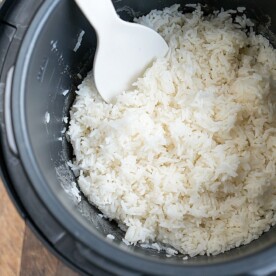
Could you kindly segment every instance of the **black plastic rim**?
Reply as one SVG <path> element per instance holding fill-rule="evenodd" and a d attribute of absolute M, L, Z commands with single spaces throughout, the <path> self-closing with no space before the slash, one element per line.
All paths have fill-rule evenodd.
<path fill-rule="evenodd" d="M 25 170 L 35 190 L 44 204 L 54 217 L 79 241 L 87 246 L 93 251 L 110 261 L 128 269 L 152 274 L 183 275 L 203 275 L 241 274 L 249 270 L 252 271 L 256 269 L 276 262 L 276 246 L 274 245 L 258 253 L 229 262 L 207 265 L 193 265 L 189 264 L 177 265 L 172 265 L 150 260 L 130 253 L 123 250 L 112 244 L 107 242 L 99 236 L 91 234 L 87 228 L 77 222 L 52 192 L 42 175 L 34 157 L 32 153 L 32 148 L 26 127 L 25 106 L 25 83 L 28 72 L 28 66 L 33 49 L 40 32 L 52 11 L 58 6 L 61 0 L 47 0 L 41 7 L 35 17 L 25 37 L 16 63 L 14 76 L 13 87 L 12 116 L 19 155 Z"/>

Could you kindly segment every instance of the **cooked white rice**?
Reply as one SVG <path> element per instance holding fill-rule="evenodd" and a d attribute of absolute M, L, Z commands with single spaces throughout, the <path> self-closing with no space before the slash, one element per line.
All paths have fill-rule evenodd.
<path fill-rule="evenodd" d="M 214 13 L 215 15 L 204 18 L 199 5 L 193 13 L 183 14 L 178 10 L 178 4 L 160 11 L 153 11 L 148 15 L 137 19 L 138 23 L 151 27 L 162 35 L 170 46 L 169 54 L 164 58 L 158 59 L 133 86 L 132 90 L 119 94 L 114 105 L 105 103 L 97 93 L 91 72 L 80 86 L 71 113 L 69 136 L 76 156 L 75 165 L 81 169 L 78 184 L 91 203 L 97 206 L 103 214 L 117 221 L 126 232 L 124 241 L 129 244 L 156 242 L 166 243 L 183 253 L 191 256 L 206 254 L 217 254 L 250 242 L 276 223 L 276 122 L 275 118 L 276 52 L 265 38 L 250 31 L 247 36 L 245 28 L 254 24 L 243 15 L 239 14 L 232 20 L 233 10 Z"/>

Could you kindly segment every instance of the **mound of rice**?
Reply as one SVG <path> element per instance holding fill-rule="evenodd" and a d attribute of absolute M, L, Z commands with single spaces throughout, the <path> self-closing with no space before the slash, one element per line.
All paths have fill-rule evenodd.
<path fill-rule="evenodd" d="M 106 104 L 97 93 L 91 72 L 80 86 L 71 113 L 70 127 L 68 132 L 75 154 L 74 164 L 80 168 L 78 184 L 91 203 L 97 206 L 106 216 L 117 221 L 126 232 L 125 240 L 131 244 L 154 242 L 169 244 L 179 251 L 190 256 L 217 254 L 250 242 L 258 237 L 276 223 L 276 103 L 276 52 L 265 37 L 255 34 L 252 28 L 254 24 L 242 14 L 232 17 L 237 11 L 223 11 L 204 17 L 199 5 L 193 13 L 183 14 L 175 5 L 162 11 L 153 11 L 135 21 L 152 28 L 160 33 L 169 44 L 170 50 L 167 56 L 156 61 L 133 86 L 132 90 L 120 93 L 115 104 Z"/>

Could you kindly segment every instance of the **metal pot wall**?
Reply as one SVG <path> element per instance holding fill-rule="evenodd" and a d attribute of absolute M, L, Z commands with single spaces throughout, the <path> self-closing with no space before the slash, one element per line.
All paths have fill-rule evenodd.
<path fill-rule="evenodd" d="M 240 274 L 261 275 L 276 272 L 276 227 L 252 243 L 217 256 L 200 256 L 184 261 L 181 256 L 167 258 L 164 253 L 135 246 L 127 246 L 121 241 L 124 234 L 115 223 L 98 217 L 99 211 L 88 203 L 84 197 L 80 203 L 75 203 L 65 190 L 76 180 L 67 163 L 72 157 L 72 149 L 64 137 L 60 142 L 61 133 L 66 124 L 63 118 L 69 115 L 69 109 L 74 99 L 74 90 L 92 67 L 96 43 L 96 37 L 93 29 L 78 10 L 73 1 L 65 0 L 47 0 L 43 1 L 25 0 L 4 2 L 5 13 L 0 13 L 3 22 L 0 26 L 0 49 L 4 49 L 0 54 L 0 79 L 1 171 L 8 190 L 22 216 L 44 242 L 64 260 L 82 273 L 101 275 L 146 275 L 215 275 Z M 123 0 L 113 1 L 118 13 L 124 20 L 132 20 L 133 16 L 143 15 L 156 8 L 160 9 L 180 2 L 184 11 L 190 11 L 184 4 L 200 2 L 207 5 L 206 12 L 216 8 L 234 8 L 240 6 L 247 7 L 249 16 L 259 22 L 257 30 L 270 38 L 271 42 L 276 46 L 274 34 L 276 31 L 276 2 L 268 0 L 251 1 L 247 0 L 208 0 L 204 1 L 148 0 Z M 80 49 L 74 51 L 78 38 L 84 32 Z M 116 238 L 113 242 L 106 239 L 106 234 L 113 234 Z M 45 124 L 45 115 L 48 111 L 50 115 L 50 122 Z M 70 93 L 64 96 L 63 92 L 69 89 Z M 270 18 L 272 24 L 268 27 Z"/>

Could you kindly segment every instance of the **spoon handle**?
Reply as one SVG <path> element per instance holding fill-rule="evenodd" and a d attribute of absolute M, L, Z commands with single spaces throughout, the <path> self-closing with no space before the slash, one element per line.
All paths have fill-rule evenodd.
<path fill-rule="evenodd" d="M 116 12 L 112 2 L 111 0 L 75 0 L 75 1 L 95 30 L 97 34 L 101 33 L 101 35 L 103 34 L 104 30 L 111 28 L 112 26 L 119 18 Z"/>

